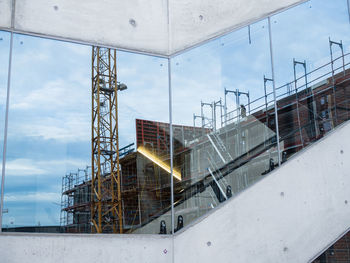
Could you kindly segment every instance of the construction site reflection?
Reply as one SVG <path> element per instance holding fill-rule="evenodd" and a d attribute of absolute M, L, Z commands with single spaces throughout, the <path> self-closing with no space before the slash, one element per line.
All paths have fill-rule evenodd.
<path fill-rule="evenodd" d="M 349 55 L 345 51 L 343 42 L 330 39 L 318 44 L 330 47 L 313 63 L 320 65 L 309 72 L 305 61 L 299 61 L 292 58 L 291 76 L 287 74 L 289 58 L 282 54 L 276 60 L 281 70 L 277 70 L 277 77 L 288 83 L 277 86 L 274 94 L 270 58 L 268 26 L 268 20 L 264 20 L 177 57 L 172 60 L 173 96 L 173 113 L 174 122 L 172 126 L 173 142 L 174 214 L 174 231 L 177 231 L 248 187 L 288 160 L 294 154 L 321 138 L 337 126 L 349 119 L 350 80 Z M 123 233 L 148 233 L 171 234 L 172 230 L 170 196 L 171 192 L 170 178 L 171 170 L 169 150 L 170 146 L 170 124 L 153 120 L 136 119 L 136 144 L 120 149 L 123 223 Z M 85 180 L 83 184 L 78 182 L 70 191 L 63 188 L 63 196 L 70 204 L 61 208 L 67 219 L 62 224 L 67 232 L 89 232 L 89 205 L 79 212 L 79 202 L 73 201 L 76 193 L 70 195 L 71 191 L 80 191 L 83 185 L 89 194 L 89 182 Z M 254 61 L 254 68 L 241 62 L 242 56 L 247 61 Z M 317 11 L 317 6 L 313 10 L 306 12 L 305 17 Z M 239 88 L 230 88 L 234 83 L 240 83 Z M 71 181 L 75 177 L 70 174 L 65 180 Z M 338 47 L 340 52 L 333 53 L 334 47 Z M 277 15 L 272 21 L 282 21 Z M 273 26 L 283 28 L 283 22 Z M 186 84 L 191 79 L 190 91 Z M 333 32 L 329 27 L 325 32 Z M 279 34 L 274 38 L 279 42 Z"/>
<path fill-rule="evenodd" d="M 221 128 L 216 129 L 204 127 L 173 125 L 174 147 L 174 201 L 176 221 L 174 226 L 176 231 L 238 193 L 270 172 L 278 166 L 278 156 L 274 108 L 267 109 L 264 103 L 261 108 L 249 114 L 240 108 L 234 119 L 229 121 Z M 170 139 L 169 132 L 169 124 L 160 122 L 137 119 L 136 124 L 137 145 L 132 144 L 120 149 L 120 161 L 122 177 L 123 229 L 124 233 L 170 233 L 171 219 L 170 188 L 170 164 L 168 151 Z M 278 122 L 282 127 L 280 136 L 281 164 L 298 151 L 321 138 L 335 127 L 349 119 L 350 81 L 350 71 L 345 64 L 345 70 L 328 78 L 321 80 L 311 88 L 292 92 L 278 102 Z M 86 233 L 90 232 L 90 171 L 88 166 L 86 169 L 67 174 L 63 179 L 63 196 L 62 211 L 63 215 L 61 223 L 66 232 L 75 232 Z M 324 105 L 330 105 L 334 101 L 338 114 L 337 119 L 329 115 L 323 117 Z M 302 105 L 309 100 L 316 106 L 307 109 L 310 114 L 301 114 L 299 123 L 297 105 Z M 301 148 L 299 146 L 301 142 L 294 139 L 301 128 L 304 140 Z M 333 94 L 333 83 L 335 83 L 335 98 Z"/>
<path fill-rule="evenodd" d="M 311 1 L 297 7 L 248 26 L 170 59 L 171 67 L 169 76 L 166 60 L 96 47 L 92 47 L 92 89 L 82 87 L 74 99 L 79 99 L 81 94 L 93 100 L 92 110 L 80 113 L 92 120 L 83 130 L 93 131 L 92 136 L 84 134 L 83 146 L 79 147 L 79 157 L 84 156 L 84 162 L 73 166 L 65 161 L 66 174 L 58 167 L 62 181 L 60 215 L 60 227 L 57 223 L 47 226 L 6 227 L 4 231 L 83 233 L 114 233 L 169 234 L 176 232 L 258 181 L 289 159 L 296 153 L 320 139 L 350 118 L 350 81 L 349 26 L 345 27 L 348 16 L 340 6 L 346 6 L 346 0 Z M 22 160 L 26 155 L 12 147 L 9 137 L 10 158 Z M 16 129 L 22 131 L 22 138 L 27 143 L 34 136 L 25 129 Z M 46 147 L 55 140 L 35 136 Z M 9 177 L 8 183 L 13 189 L 18 180 Z M 172 79 L 172 88 L 169 96 L 168 77 Z M 76 144 L 65 144 L 63 149 L 72 149 Z M 273 71 L 271 43 L 275 51 Z M 169 103 L 172 107 L 170 114 L 174 123 L 169 122 Z M 328 26 L 319 27 L 321 17 Z M 12 111 L 20 110 L 23 105 L 19 103 Z M 41 176 L 36 175 L 28 179 L 34 181 Z M 172 204 L 174 208 L 174 222 L 172 222 Z M 19 50 L 24 49 L 18 38 Z M 18 116 L 30 113 L 30 108 Z M 43 148 L 31 150 L 41 153 Z M 172 190 L 175 203 L 171 204 Z M 86 103 L 79 111 L 88 108 Z M 64 152 L 62 157 L 72 157 Z M 312 28 L 312 35 L 305 24 Z"/>

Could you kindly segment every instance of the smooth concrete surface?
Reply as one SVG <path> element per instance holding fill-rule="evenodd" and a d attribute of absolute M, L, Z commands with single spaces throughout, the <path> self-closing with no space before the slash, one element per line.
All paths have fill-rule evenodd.
<path fill-rule="evenodd" d="M 171 36 L 171 53 L 175 53 L 227 32 L 229 32 L 239 27 L 247 25 L 269 15 L 285 8 L 304 1 L 286 0 L 214 0 L 170 0 Z"/>
<path fill-rule="evenodd" d="M 0 0 L 0 27 L 9 28 L 11 27 L 11 1 L 9 0 Z"/>
<path fill-rule="evenodd" d="M 15 29 L 27 32 L 33 32 L 45 35 L 57 36 L 74 40 L 79 40 L 127 49 L 155 53 L 165 54 L 168 49 L 167 0 L 154 0 L 150 1 L 136 0 L 101 0 L 97 1 L 93 0 L 62 0 L 58 1 L 38 0 L 16 0 L 15 13 Z"/>
<path fill-rule="evenodd" d="M 20 234 L 4 234 L 0 236 L 0 262 L 3 263 L 99 263 L 122 263 L 126 262 L 141 263 L 159 263 L 172 262 L 172 239 L 166 236 L 142 235 L 74 235 L 62 234 L 58 235 Z"/>
<path fill-rule="evenodd" d="M 258 262 L 275 263 L 288 262 L 294 263 L 307 262 L 334 241 L 350 227 L 350 123 L 347 123 L 322 140 L 316 143 L 297 155 L 282 166 L 217 210 L 209 215 L 200 222 L 189 227 L 175 237 L 175 262 L 233 262 L 237 263 Z"/>
<path fill-rule="evenodd" d="M 7 29 L 17 32 L 80 42 L 95 45 L 101 45 L 138 52 L 163 56 L 168 56 L 185 49 L 201 43 L 211 38 L 219 36 L 256 20 L 264 18 L 268 15 L 306 0 L 199 0 L 154 0 L 150 1 L 138 0 L 102 0 L 96 1 L 90 0 L 0 0 L 0 29 Z M 11 7 L 13 1 L 15 1 L 14 20 L 14 27 L 10 28 Z"/>

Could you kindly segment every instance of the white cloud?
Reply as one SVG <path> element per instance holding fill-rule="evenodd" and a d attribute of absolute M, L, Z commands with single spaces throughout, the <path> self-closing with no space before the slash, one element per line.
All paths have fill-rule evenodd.
<path fill-rule="evenodd" d="M 63 170 L 67 167 L 73 167 L 75 169 L 87 166 L 86 160 L 76 159 L 47 160 L 37 160 L 21 158 L 17 158 L 19 159 L 10 160 L 6 162 L 6 176 L 15 176 L 19 177 L 26 176 L 37 176 L 35 177 L 44 176 L 46 177 L 51 175 L 57 177 L 57 171 Z"/>
<path fill-rule="evenodd" d="M 60 202 L 61 195 L 60 193 L 48 192 L 31 192 L 27 193 L 23 193 L 17 194 L 19 193 L 13 194 L 5 194 L 4 199 L 5 202 Z"/>
<path fill-rule="evenodd" d="M 90 141 L 91 133 L 90 135 L 91 128 L 89 120 L 84 116 L 80 116 L 77 114 L 67 114 L 59 118 L 51 117 L 34 118 L 30 122 L 16 123 L 12 124 L 9 131 L 9 135 L 15 137 L 21 136 L 32 137 L 39 137 L 45 140 L 50 140 L 52 139 L 57 140 L 63 143 L 84 141 L 88 143 Z"/>
<path fill-rule="evenodd" d="M 15 90 L 11 98 L 10 113 L 10 128 L 9 132 L 10 136 L 20 136 L 41 137 L 45 139 L 54 139 L 65 142 L 74 141 L 82 141 L 90 139 L 91 122 L 90 95 L 89 87 L 86 87 L 86 92 L 80 85 L 68 80 L 58 79 L 45 83 L 36 89 L 22 90 Z"/>
<path fill-rule="evenodd" d="M 43 81 L 39 87 L 34 87 L 30 89 L 15 87 L 14 91 L 11 95 L 11 110 L 40 110 L 44 111 L 48 110 L 57 111 L 63 111 L 66 109 L 71 110 L 82 104 L 86 103 L 89 105 L 90 86 L 84 87 L 80 84 L 75 83 L 68 79 L 67 80 L 57 78 L 53 80 Z"/>
<path fill-rule="evenodd" d="M 7 161 L 6 166 L 6 175 L 11 176 L 20 176 L 37 175 L 41 175 L 46 173 L 47 172 L 43 169 L 35 165 L 32 160 L 26 159 L 16 159 L 11 161 Z"/>

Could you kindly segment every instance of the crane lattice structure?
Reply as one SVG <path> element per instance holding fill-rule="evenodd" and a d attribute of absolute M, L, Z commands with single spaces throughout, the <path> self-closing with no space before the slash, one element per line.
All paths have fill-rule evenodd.
<path fill-rule="evenodd" d="M 93 233 L 123 233 L 122 217 L 120 175 L 119 159 L 118 122 L 117 92 L 118 92 L 116 57 L 116 51 L 107 48 L 93 47 L 92 50 L 92 170 L 91 201 L 91 229 Z"/>

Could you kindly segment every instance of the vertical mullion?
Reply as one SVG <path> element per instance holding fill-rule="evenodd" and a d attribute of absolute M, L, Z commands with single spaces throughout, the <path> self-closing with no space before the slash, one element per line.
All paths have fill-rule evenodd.
<path fill-rule="evenodd" d="M 171 173 L 170 177 L 171 183 L 171 232 L 173 236 L 174 234 L 174 229 L 175 231 L 174 222 L 174 217 L 175 219 L 174 212 L 174 189 L 173 168 L 173 133 L 172 112 L 172 96 L 171 75 L 171 60 L 172 59 L 168 58 L 168 73 L 169 103 L 169 126 L 170 146 L 170 167 Z"/>
<path fill-rule="evenodd" d="M 11 74 L 12 66 L 12 62 L 13 40 L 13 32 L 11 32 L 10 39 L 9 61 L 8 66 L 8 70 L 7 91 L 6 101 L 5 120 L 4 131 L 3 152 L 2 169 L 1 184 L 1 188 L 0 192 L 1 196 L 0 205 L 0 234 L 2 231 L 2 222 L 4 199 L 4 191 L 5 175 L 6 155 L 7 145 L 8 123 L 9 104 L 10 94 Z"/>
<path fill-rule="evenodd" d="M 279 132 L 278 113 L 276 97 L 276 90 L 274 66 L 273 48 L 272 37 L 271 22 L 271 18 L 269 15 L 268 20 L 269 37 L 270 49 L 270 50 L 271 70 L 273 87 L 274 104 L 275 118 L 276 138 L 277 144 L 278 160 L 278 164 L 280 167 L 281 163 L 280 143 L 279 141 Z"/>

